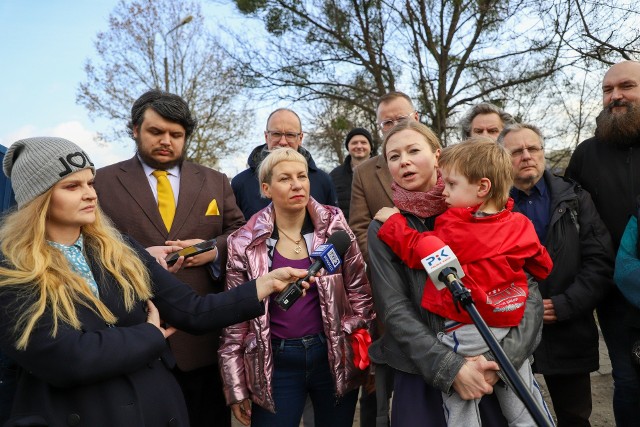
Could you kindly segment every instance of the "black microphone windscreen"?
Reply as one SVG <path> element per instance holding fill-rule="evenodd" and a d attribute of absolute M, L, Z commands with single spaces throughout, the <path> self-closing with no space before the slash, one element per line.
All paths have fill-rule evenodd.
<path fill-rule="evenodd" d="M 351 244 L 351 240 L 347 232 L 343 230 L 339 230 L 330 235 L 326 243 L 328 244 L 332 244 L 340 257 L 342 259 Z"/>

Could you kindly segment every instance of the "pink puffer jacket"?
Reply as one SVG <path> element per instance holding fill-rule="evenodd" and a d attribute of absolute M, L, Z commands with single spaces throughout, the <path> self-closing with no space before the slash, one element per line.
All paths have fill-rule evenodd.
<path fill-rule="evenodd" d="M 356 388 L 362 383 L 364 372 L 355 367 L 349 335 L 358 328 L 368 328 L 374 316 L 371 291 L 365 272 L 365 265 L 355 238 L 340 210 L 335 207 L 322 205 L 310 198 L 307 208 L 314 226 L 313 241 L 310 251 L 327 240 L 328 236 L 338 230 L 346 230 L 351 239 L 351 244 L 344 257 L 342 266 L 334 273 L 316 278 L 323 318 L 324 332 L 327 338 L 329 364 L 335 381 L 337 397 Z M 220 347 L 218 352 L 227 403 L 232 404 L 248 398 L 270 411 L 275 411 L 271 385 L 273 366 L 268 310 L 269 298 L 264 300 L 266 314 L 255 319 L 228 327 L 223 330 Z M 226 277 L 226 285 L 229 289 L 267 273 L 269 269 L 266 241 L 271 235 L 274 225 L 274 210 L 272 204 L 251 217 L 247 224 L 228 237 L 228 257 Z"/>

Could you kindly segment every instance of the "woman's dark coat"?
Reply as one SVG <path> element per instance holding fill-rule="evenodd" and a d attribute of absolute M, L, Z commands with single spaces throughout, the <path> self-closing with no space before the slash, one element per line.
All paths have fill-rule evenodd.
<path fill-rule="evenodd" d="M 0 289 L 0 349 L 19 365 L 18 382 L 11 418 L 5 426 L 43 426 L 132 427 L 189 426 L 188 417 L 181 391 L 170 370 L 175 364 L 165 340 L 159 329 L 147 322 L 146 302 L 138 301 L 131 313 L 125 310 L 120 289 L 111 275 L 102 273 L 91 257 L 87 256 L 100 291 L 100 298 L 118 319 L 115 325 L 106 324 L 91 310 L 83 306 L 76 306 L 83 330 L 77 330 L 59 323 L 57 337 L 51 338 L 52 314 L 47 310 L 36 326 L 24 351 L 16 350 L 14 330 L 15 322 L 25 302 L 13 289 Z M 164 269 L 140 245 L 132 244 L 149 270 L 153 284 L 153 301 L 166 323 L 192 333 L 201 333 L 211 329 L 224 327 L 263 314 L 263 307 L 257 296 L 255 281 L 227 292 L 200 297 Z"/>

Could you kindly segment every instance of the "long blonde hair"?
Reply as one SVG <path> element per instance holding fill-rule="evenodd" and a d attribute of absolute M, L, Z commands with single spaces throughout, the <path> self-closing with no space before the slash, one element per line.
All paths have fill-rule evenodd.
<path fill-rule="evenodd" d="M 82 326 L 75 308 L 80 305 L 90 308 L 107 323 L 114 324 L 118 318 L 90 291 L 85 279 L 73 271 L 62 253 L 48 244 L 46 240 L 46 221 L 53 189 L 49 190 L 7 216 L 0 227 L 0 248 L 6 260 L 0 266 L 0 288 L 10 288 L 17 291 L 19 301 L 34 301 L 20 308 L 20 313 L 15 325 L 16 348 L 22 350 L 27 347 L 31 333 L 47 309 L 51 310 L 52 322 L 51 336 L 56 337 L 60 323 L 67 324 L 78 330 Z M 101 269 L 111 274 L 120 286 L 127 311 L 131 311 L 136 301 L 149 299 L 152 295 L 148 270 L 133 249 L 128 246 L 98 206 L 95 212 L 95 222 L 82 227 L 85 248 L 89 256 L 95 256 Z"/>

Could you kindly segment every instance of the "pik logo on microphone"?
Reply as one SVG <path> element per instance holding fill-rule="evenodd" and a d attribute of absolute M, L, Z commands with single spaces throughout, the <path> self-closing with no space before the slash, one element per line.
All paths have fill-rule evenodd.
<path fill-rule="evenodd" d="M 329 273 L 334 273 L 342 263 L 340 257 L 332 244 L 321 244 L 309 255 L 313 258 L 321 258 L 325 268 Z"/>
<path fill-rule="evenodd" d="M 438 277 L 441 271 L 448 267 L 453 268 L 456 272 L 459 279 L 465 276 L 464 272 L 461 267 L 457 258 L 449 246 L 445 245 L 429 255 L 421 259 L 421 262 L 426 271 L 438 289 L 443 288 Z"/>
<path fill-rule="evenodd" d="M 422 259 L 423 264 L 428 271 L 432 271 L 449 262 L 453 258 L 455 258 L 449 247 L 445 246 L 440 250 Z"/>

